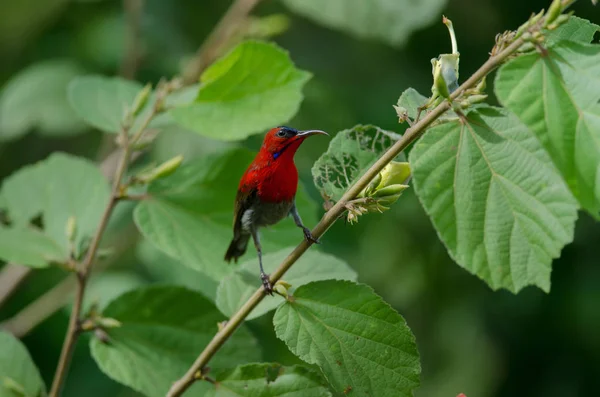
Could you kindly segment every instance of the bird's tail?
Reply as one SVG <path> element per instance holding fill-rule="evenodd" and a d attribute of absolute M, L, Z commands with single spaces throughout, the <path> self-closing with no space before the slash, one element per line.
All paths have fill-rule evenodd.
<path fill-rule="evenodd" d="M 244 234 L 240 233 L 238 236 L 234 237 L 230 244 L 224 257 L 225 261 L 229 262 L 233 259 L 237 264 L 237 259 L 245 253 L 247 249 L 248 243 L 251 234 Z"/>

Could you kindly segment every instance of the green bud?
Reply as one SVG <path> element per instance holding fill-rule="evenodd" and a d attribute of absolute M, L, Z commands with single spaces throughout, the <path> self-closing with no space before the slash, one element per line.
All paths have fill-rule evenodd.
<path fill-rule="evenodd" d="M 467 98 L 467 102 L 470 104 L 474 104 L 484 102 L 487 98 L 488 96 L 484 94 L 475 94 L 477 95 L 472 95 Z"/>
<path fill-rule="evenodd" d="M 283 284 L 277 283 L 273 286 L 273 291 L 278 294 L 287 299 L 288 297 L 288 291 L 286 287 Z"/>
<path fill-rule="evenodd" d="M 70 216 L 67 220 L 67 222 L 65 231 L 67 238 L 70 243 L 72 243 L 75 241 L 76 229 L 76 219 L 74 216 Z"/>
<path fill-rule="evenodd" d="M 381 172 L 375 176 L 369 184 L 358 196 L 361 197 L 366 197 L 370 195 L 379 185 L 382 179 L 382 175 Z"/>
<path fill-rule="evenodd" d="M 389 207 L 390 206 L 395 203 L 402 194 L 403 193 L 399 193 L 399 194 L 387 196 L 377 200 L 377 203 L 381 206 Z"/>
<path fill-rule="evenodd" d="M 546 14 L 546 19 L 544 23 L 545 28 L 546 27 L 556 20 L 562 12 L 563 9 L 562 0 L 554 0 L 549 8 L 547 13 Z"/>
<path fill-rule="evenodd" d="M 143 109 L 147 103 L 149 98 L 152 91 L 152 87 L 149 82 L 135 97 L 131 111 L 131 113 L 134 117 L 138 115 Z"/>
<path fill-rule="evenodd" d="M 122 326 L 121 322 L 113 318 L 106 318 L 102 317 L 97 320 L 98 325 L 103 328 L 106 329 L 114 328 L 118 328 Z"/>
<path fill-rule="evenodd" d="M 179 155 L 161 164 L 155 168 L 151 170 L 136 176 L 136 180 L 142 183 L 149 183 L 157 179 L 163 178 L 168 176 L 175 172 L 181 164 L 183 160 L 183 156 Z"/>
<path fill-rule="evenodd" d="M 391 185 L 399 184 L 403 184 L 407 181 L 411 174 L 411 170 L 409 162 L 398 162 L 392 161 L 384 167 L 384 168 L 381 172 L 382 179 L 380 184 L 377 186 L 385 187 Z"/>
<path fill-rule="evenodd" d="M 376 191 L 372 196 L 377 198 L 382 197 L 393 196 L 401 193 L 409 187 L 408 185 L 400 184 L 393 184 L 395 185 L 390 185 Z"/>
<path fill-rule="evenodd" d="M 275 14 L 258 18 L 251 18 L 248 26 L 244 35 L 256 38 L 268 38 L 282 34 L 289 29 L 290 23 L 290 18 L 284 14 Z"/>

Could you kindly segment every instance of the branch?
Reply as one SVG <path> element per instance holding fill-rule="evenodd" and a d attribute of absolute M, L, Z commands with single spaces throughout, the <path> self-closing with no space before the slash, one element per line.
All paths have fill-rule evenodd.
<path fill-rule="evenodd" d="M 134 79 L 138 68 L 141 57 L 140 42 L 140 29 L 144 0 L 124 0 L 123 3 L 125 13 L 127 33 L 125 39 L 125 50 L 120 68 L 120 75 L 127 79 Z"/>
<path fill-rule="evenodd" d="M 219 57 L 230 40 L 237 32 L 241 24 L 260 1 L 261 0 L 234 0 L 234 1 L 197 52 L 195 57 L 190 62 L 185 69 L 183 73 L 183 80 L 186 85 L 192 84 L 196 82 L 203 71 Z"/>
<path fill-rule="evenodd" d="M 9 263 L 4 266 L 0 272 L 0 307 L 14 292 L 30 273 L 33 270 L 29 267 Z"/>
<path fill-rule="evenodd" d="M 357 182 L 347 190 L 343 196 L 323 217 L 313 230 L 312 235 L 316 238 L 320 238 L 346 210 L 346 203 L 354 199 L 386 165 L 392 161 L 395 157 L 423 134 L 429 125 L 451 108 L 451 104 L 446 100 L 431 111 L 422 119 L 406 130 L 405 134 L 373 164 Z M 172 385 L 166 397 L 177 397 L 182 395 L 194 382 L 210 360 L 243 322 L 250 313 L 262 300 L 265 296 L 264 290 L 261 286 L 227 322 L 225 326 L 217 333 L 195 361 L 186 374 Z M 466 81 L 450 96 L 451 100 L 455 100 L 467 90 L 476 86 L 478 82 L 502 63 L 525 43 L 524 38 L 519 38 L 499 53 L 491 57 Z M 302 255 L 306 252 L 310 245 L 307 241 L 303 240 L 283 261 L 277 269 L 270 275 L 270 281 L 272 285 L 276 283 Z"/>

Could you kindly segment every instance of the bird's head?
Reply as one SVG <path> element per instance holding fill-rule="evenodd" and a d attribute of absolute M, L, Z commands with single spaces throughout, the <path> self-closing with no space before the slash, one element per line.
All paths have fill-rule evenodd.
<path fill-rule="evenodd" d="M 284 155 L 292 157 L 302 142 L 308 137 L 314 135 L 329 135 L 325 132 L 320 130 L 312 130 L 300 131 L 290 127 L 281 126 L 273 128 L 267 133 L 263 141 L 262 150 L 269 154 L 274 160 Z"/>

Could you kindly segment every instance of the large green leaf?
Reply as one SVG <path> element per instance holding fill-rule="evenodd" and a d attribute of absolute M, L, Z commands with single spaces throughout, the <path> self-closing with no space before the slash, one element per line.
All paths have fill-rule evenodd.
<path fill-rule="evenodd" d="M 79 67 L 71 61 L 64 60 L 56 61 L 47 61 L 35 64 L 25 69 L 13 77 L 6 85 L 0 95 L 0 141 L 17 138 L 32 130 L 36 130 L 46 135 L 55 136 L 70 136 L 85 131 L 84 126 L 70 107 L 67 101 L 67 85 L 70 80 L 82 73 Z"/>
<path fill-rule="evenodd" d="M 295 288 L 310 282 L 329 279 L 350 280 L 356 280 L 356 274 L 347 264 L 333 256 L 318 251 L 312 250 L 303 255 L 283 278 Z M 238 271 L 222 279 L 217 292 L 216 304 L 223 314 L 231 316 L 242 306 L 261 284 L 259 277 L 259 266 L 257 257 L 243 262 Z M 263 264 L 267 273 L 273 272 L 295 247 L 290 247 L 286 249 L 263 256 Z M 246 319 L 249 320 L 260 316 L 277 307 L 283 300 L 278 294 L 271 298 L 267 297 L 259 304 Z"/>
<path fill-rule="evenodd" d="M 598 194 L 600 178 L 600 45 L 583 44 L 572 42 L 562 42 L 547 51 L 546 55 L 534 53 L 516 58 L 502 67 L 498 72 L 495 84 L 495 92 L 502 104 L 516 114 L 536 135 L 565 179 L 582 206 L 594 216 L 600 216 L 600 198 Z"/>
<path fill-rule="evenodd" d="M 473 112 L 463 121 L 450 122 L 431 129 L 417 142 L 410 155 L 416 192 L 453 259 L 461 266 L 481 278 L 494 289 L 503 288 L 516 292 L 530 284 L 549 291 L 552 258 L 558 257 L 563 246 L 572 241 L 578 206 L 550 159 L 528 128 L 521 124 L 517 118 L 503 110 L 488 108 Z"/>
<path fill-rule="evenodd" d="M 350 129 L 341 131 L 331 140 L 328 150 L 316 161 L 312 169 L 312 173 L 315 184 L 323 196 L 335 201 L 339 200 L 346 191 L 380 156 L 384 152 L 401 136 L 372 125 L 358 125 Z M 400 154 L 397 159 L 401 161 L 404 157 Z"/>
<path fill-rule="evenodd" d="M 293 11 L 326 26 L 345 31 L 358 37 L 365 38 L 379 39 L 395 46 L 399 46 L 406 43 L 412 32 L 428 25 L 441 15 L 441 11 L 446 4 L 446 0 L 423 0 L 419 1 L 403 0 L 373 0 L 369 1 L 359 0 L 283 0 L 285 4 Z"/>
<path fill-rule="evenodd" d="M 591 43 L 596 33 L 600 30 L 600 26 L 582 18 L 571 16 L 568 21 L 557 28 L 553 30 L 546 32 L 546 37 L 545 46 L 552 46 L 562 41 L 575 41 L 588 44 Z"/>
<path fill-rule="evenodd" d="M 261 363 L 244 365 L 218 374 L 216 378 L 217 386 L 207 393 L 205 397 L 328 397 L 332 394 L 326 388 L 323 380 L 320 376 L 301 366 L 285 367 L 278 364 L 271 364 Z"/>
<path fill-rule="evenodd" d="M 0 244 L 0 258 L 7 260 L 14 260 L 19 263 L 38 267 L 60 259 L 66 260 L 73 248 L 75 255 L 82 253 L 97 227 L 109 197 L 109 186 L 98 168 L 91 161 L 62 153 L 56 153 L 41 162 L 22 168 L 4 181 L 1 191 L 12 227 L 2 232 L 6 238 L 12 240 L 15 244 Z M 44 236 L 30 229 L 30 222 L 41 214 Z M 70 219 L 74 219 L 73 244 L 69 240 L 67 229 Z M 36 242 L 36 248 L 27 252 L 26 244 Z M 18 256 L 29 263 L 19 262 Z"/>
<path fill-rule="evenodd" d="M 202 135 L 221 140 L 238 140 L 288 121 L 295 115 L 303 98 L 301 90 L 310 77 L 310 73 L 296 69 L 287 52 L 272 44 L 250 41 L 242 43 L 207 69 L 201 77 L 201 85 L 196 99 L 188 105 L 175 107 L 170 113 L 179 124 Z"/>
<path fill-rule="evenodd" d="M 45 267 L 50 263 L 63 261 L 66 258 L 63 249 L 53 240 L 41 231 L 33 228 L 27 227 L 6 228 L 0 227 L 0 258 L 6 261 L 34 267 Z"/>
<path fill-rule="evenodd" d="M 412 396 L 412 392 L 419 384 L 420 363 L 414 337 L 404 319 L 367 286 L 345 281 L 328 280 L 310 283 L 297 289 L 293 297 L 277 309 L 273 322 L 277 336 L 285 342 L 293 353 L 305 361 L 319 366 L 334 389 L 358 397 L 368 396 L 387 397 Z"/>
<path fill-rule="evenodd" d="M 102 76 L 83 76 L 73 80 L 69 85 L 68 90 L 68 98 L 72 108 L 76 111 L 80 118 L 93 127 L 108 133 L 118 133 L 121 129 L 122 123 L 126 108 L 132 105 L 136 96 L 143 87 L 139 83 L 132 81 L 116 77 L 111 78 Z"/>
<path fill-rule="evenodd" d="M 145 239 L 136 246 L 136 255 L 151 277 L 158 282 L 180 285 L 198 291 L 211 301 L 215 303 L 218 283 L 213 279 L 201 272 L 184 265 L 179 261 L 173 258 L 157 248 L 151 243 Z"/>
<path fill-rule="evenodd" d="M 149 188 L 148 193 L 150 198 L 143 201 L 135 208 L 134 219 L 141 233 L 158 248 L 187 265 L 202 272 L 215 280 L 219 280 L 233 270 L 234 266 L 228 265 L 223 258 L 232 237 L 233 211 L 238 182 L 247 166 L 252 162 L 253 154 L 247 150 L 235 149 L 197 159 L 179 168 L 177 172 L 166 178 L 154 182 Z M 298 243 L 304 235 L 290 218 L 273 227 L 262 230 L 263 253 L 268 253 Z M 300 189 L 296 201 L 306 225 L 315 224 L 315 206 Z M 247 255 L 257 255 L 251 243 Z"/>
<path fill-rule="evenodd" d="M 107 317 L 114 318 L 121 322 L 121 327 L 108 329 L 109 342 L 105 343 L 97 339 L 93 339 L 90 344 L 92 355 L 102 371 L 115 380 L 151 397 L 163 397 L 175 380 L 182 376 L 218 330 L 217 323 L 226 320 L 210 302 L 197 293 L 181 287 L 157 286 L 140 289 L 126 293 L 109 304 L 102 314 Z M 211 368 L 230 368 L 246 362 L 251 362 L 260 358 L 260 352 L 255 340 L 243 326 L 234 334 L 211 361 Z M 210 384 L 198 382 L 185 396 L 203 396 Z"/>
<path fill-rule="evenodd" d="M 39 372 L 26 348 L 17 338 L 6 332 L 0 331 L 0 372 L 0 396 L 5 397 L 41 397 L 46 395 L 45 386 Z"/>

